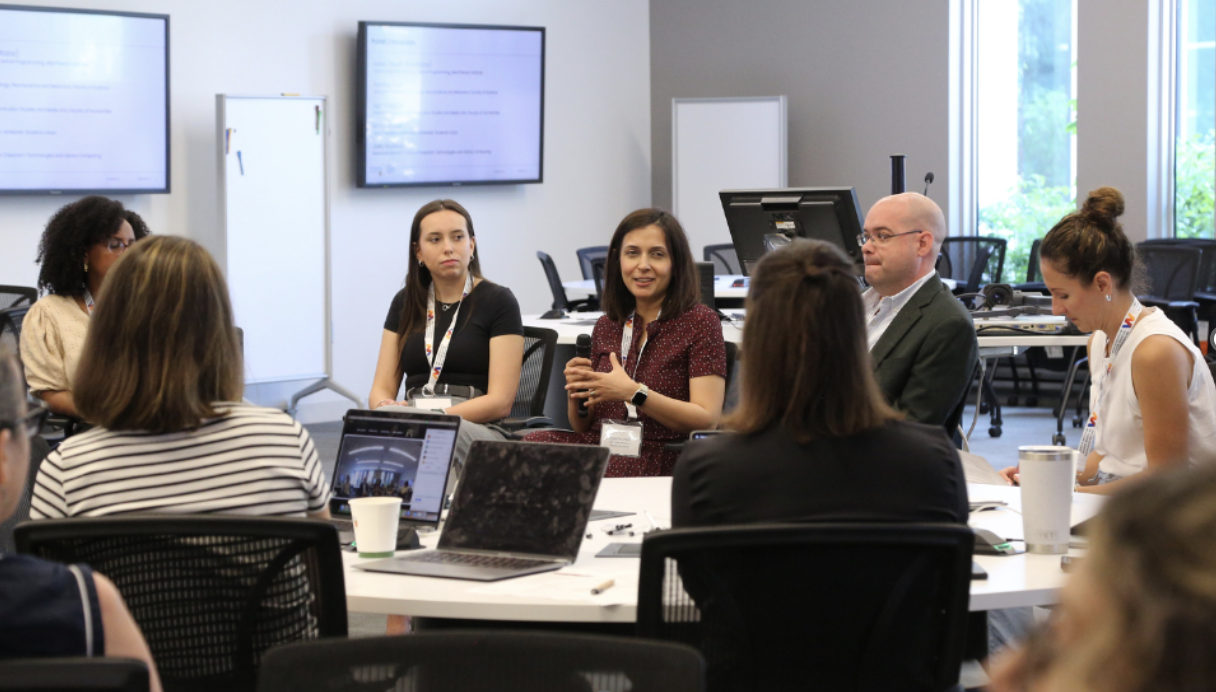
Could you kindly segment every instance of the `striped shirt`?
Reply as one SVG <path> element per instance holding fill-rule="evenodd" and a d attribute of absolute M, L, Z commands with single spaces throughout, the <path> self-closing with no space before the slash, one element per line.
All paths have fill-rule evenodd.
<path fill-rule="evenodd" d="M 30 518 L 91 517 L 146 512 L 181 514 L 217 513 L 263 516 L 301 516 L 326 509 L 330 493 L 314 443 L 304 428 L 282 411 L 245 404 L 216 404 L 226 415 L 205 421 L 198 429 L 164 434 L 95 428 L 67 439 L 43 461 L 35 482 Z"/>

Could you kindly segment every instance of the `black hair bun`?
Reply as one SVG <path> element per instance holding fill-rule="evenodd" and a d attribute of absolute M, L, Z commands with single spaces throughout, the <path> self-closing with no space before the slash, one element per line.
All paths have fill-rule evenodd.
<path fill-rule="evenodd" d="M 1125 209 L 1124 199 L 1120 191 L 1112 187 L 1102 187 L 1090 192 L 1079 213 L 1092 223 L 1107 231 L 1113 231 L 1116 226 L 1116 219 L 1124 213 Z"/>

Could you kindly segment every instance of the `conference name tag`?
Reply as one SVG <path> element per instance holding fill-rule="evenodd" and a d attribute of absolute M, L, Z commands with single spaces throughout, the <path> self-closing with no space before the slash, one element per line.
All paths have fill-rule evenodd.
<path fill-rule="evenodd" d="M 411 403 L 412 407 L 425 410 L 434 409 L 442 410 L 452 406 L 452 398 L 424 397 L 420 396 L 413 399 Z"/>
<path fill-rule="evenodd" d="M 608 448 L 613 455 L 636 457 L 640 456 L 640 447 L 642 439 L 642 426 L 639 422 L 608 421 L 602 423 L 600 446 Z"/>

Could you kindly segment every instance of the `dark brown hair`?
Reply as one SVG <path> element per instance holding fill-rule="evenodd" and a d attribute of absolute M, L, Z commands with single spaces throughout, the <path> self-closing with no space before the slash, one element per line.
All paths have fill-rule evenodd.
<path fill-rule="evenodd" d="M 886 403 L 872 373 L 860 292 L 852 262 L 835 247 L 823 241 L 796 239 L 788 246 L 763 256 L 751 278 L 743 340 L 741 401 L 738 409 L 722 425 L 743 433 L 757 433 L 779 424 L 799 443 L 818 437 L 842 437 L 856 434 L 902 417 Z"/>
<path fill-rule="evenodd" d="M 38 250 L 37 261 L 41 266 L 38 282 L 39 289 L 49 294 L 71 297 L 83 296 L 86 289 L 85 257 L 93 245 L 107 240 L 118 232 L 124 219 L 132 226 L 135 239 L 139 240 L 149 235 L 149 228 L 138 214 L 125 208 L 121 202 L 93 194 L 60 208 L 50 219 L 43 233 Z"/>
<path fill-rule="evenodd" d="M 601 306 L 605 314 L 613 321 L 622 322 L 636 309 L 636 299 L 625 284 L 621 270 L 620 255 L 625 235 L 632 231 L 653 225 L 659 227 L 664 233 L 666 245 L 672 264 L 672 272 L 661 309 L 660 320 L 667 320 L 681 315 L 700 301 L 700 287 L 696 267 L 685 232 L 676 218 L 665 210 L 648 208 L 632 212 L 622 220 L 613 234 L 606 259 L 604 285 Z"/>
<path fill-rule="evenodd" d="M 476 238 L 470 213 L 456 201 L 448 199 L 438 199 L 423 205 L 416 213 L 411 225 L 409 270 L 405 279 L 405 294 L 401 311 L 399 316 L 397 333 L 399 351 L 404 348 L 405 340 L 414 333 L 422 331 L 426 323 L 426 310 L 428 290 L 432 282 L 430 270 L 417 264 L 416 254 L 419 249 L 421 223 L 424 218 L 436 212 L 447 210 L 460 214 L 465 220 L 470 239 Z M 473 253 L 468 270 L 475 279 L 482 279 L 477 248 L 475 243 Z M 473 311 L 467 306 L 461 313 L 465 324 Z"/>
<path fill-rule="evenodd" d="M 205 249 L 189 239 L 164 235 L 136 243 L 121 256 L 107 275 L 105 293 L 92 316 L 74 387 L 75 403 L 85 420 L 112 430 L 137 430 L 164 433 L 197 428 L 205 419 L 218 416 L 213 402 L 240 401 L 243 391 L 243 364 L 226 283 L 218 265 Z"/>
<path fill-rule="evenodd" d="M 1080 210 L 1066 215 L 1046 235 L 1040 247 L 1040 258 L 1049 262 L 1056 270 L 1079 280 L 1086 286 L 1090 285 L 1098 273 L 1104 271 L 1110 274 L 1118 288 L 1128 287 L 1133 281 L 1135 265 L 1135 250 L 1117 220 L 1124 212 L 1125 206 L 1122 194 L 1113 187 L 1101 187 L 1089 193 Z"/>

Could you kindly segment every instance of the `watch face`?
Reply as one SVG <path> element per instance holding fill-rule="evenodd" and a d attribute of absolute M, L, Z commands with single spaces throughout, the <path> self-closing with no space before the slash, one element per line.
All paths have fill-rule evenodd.
<path fill-rule="evenodd" d="M 641 406 L 645 401 L 647 397 L 647 393 L 643 391 L 637 391 L 631 399 L 631 403 L 636 406 Z"/>

